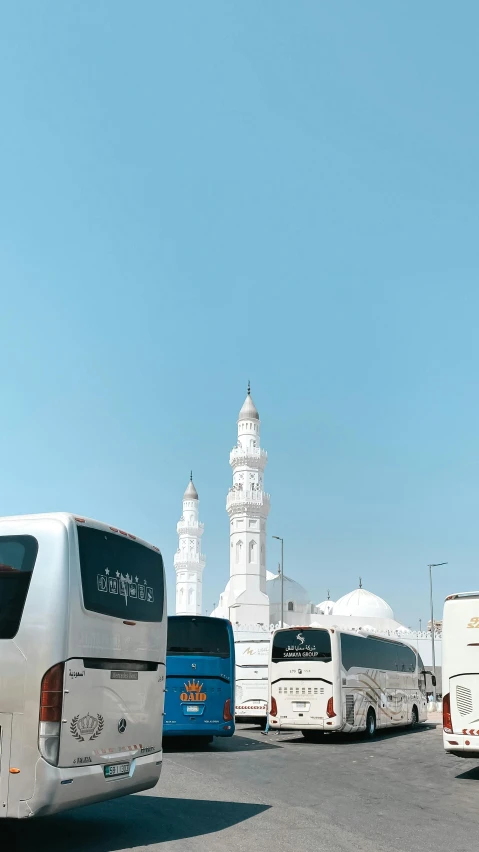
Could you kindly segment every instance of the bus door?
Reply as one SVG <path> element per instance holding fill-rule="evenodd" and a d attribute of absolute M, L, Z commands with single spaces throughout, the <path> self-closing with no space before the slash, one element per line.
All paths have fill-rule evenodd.
<path fill-rule="evenodd" d="M 10 774 L 10 749 L 12 716 L 9 714 L 0 714 L 0 817 L 7 817 L 7 811 L 8 789 Z"/>

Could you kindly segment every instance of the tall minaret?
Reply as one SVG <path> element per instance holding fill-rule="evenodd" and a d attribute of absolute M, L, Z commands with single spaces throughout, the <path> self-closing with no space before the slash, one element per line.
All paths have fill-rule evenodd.
<path fill-rule="evenodd" d="M 183 497 L 183 513 L 177 525 L 177 530 L 179 538 L 179 546 L 174 558 L 174 564 L 176 575 L 176 615 L 200 615 L 202 608 L 202 575 L 205 564 L 205 558 L 201 551 L 201 540 L 204 530 L 204 525 L 198 521 L 199 513 L 198 509 L 199 503 L 198 494 L 194 485 L 191 474 L 189 482 Z"/>
<path fill-rule="evenodd" d="M 269 600 L 266 594 L 266 521 L 270 507 L 270 499 L 263 489 L 263 476 L 268 454 L 260 448 L 260 421 L 258 412 L 252 400 L 249 382 L 247 396 L 239 414 L 237 446 L 230 452 L 230 462 L 233 472 L 233 485 L 228 494 L 226 507 L 230 520 L 230 577 L 228 593 L 229 617 L 233 625 L 259 625 L 269 626 Z"/>

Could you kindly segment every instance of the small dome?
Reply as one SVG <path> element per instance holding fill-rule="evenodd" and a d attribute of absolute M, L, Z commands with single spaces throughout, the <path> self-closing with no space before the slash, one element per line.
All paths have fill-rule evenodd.
<path fill-rule="evenodd" d="M 248 389 L 247 396 L 243 405 L 240 411 L 238 419 L 239 421 L 246 420 L 259 420 L 259 414 L 255 406 L 251 397 L 250 386 L 248 382 Z"/>
<path fill-rule="evenodd" d="M 283 591 L 283 595 L 285 606 L 288 601 L 293 601 L 297 604 L 306 605 L 310 603 L 310 599 L 308 593 L 300 584 L 284 575 Z M 267 580 L 266 587 L 266 592 L 269 598 L 271 604 L 281 604 L 281 575 L 277 574 L 271 579 Z"/>
<path fill-rule="evenodd" d="M 331 615 L 333 612 L 333 607 L 335 606 L 335 602 L 329 599 L 318 604 L 317 607 L 319 614 L 326 615 Z"/>
<path fill-rule="evenodd" d="M 389 619 L 394 620 L 394 615 L 392 609 L 384 600 L 363 588 L 359 588 L 342 597 L 334 604 L 332 612 L 333 616 L 350 616 L 370 618 Z"/>
<path fill-rule="evenodd" d="M 198 494 L 192 480 L 192 474 L 191 474 L 189 483 L 184 493 L 183 500 L 198 500 Z"/>

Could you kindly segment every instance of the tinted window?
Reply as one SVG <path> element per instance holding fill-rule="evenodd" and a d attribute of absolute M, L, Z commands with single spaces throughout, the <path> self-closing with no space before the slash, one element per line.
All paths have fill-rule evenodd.
<path fill-rule="evenodd" d="M 0 639 L 9 639 L 15 636 L 19 628 L 31 578 L 38 550 L 38 544 L 35 538 L 28 536 L 11 536 L 9 537 L 0 537 Z"/>
<path fill-rule="evenodd" d="M 324 662 L 329 662 L 331 659 L 331 644 L 329 631 L 323 630 L 307 630 L 299 631 L 296 629 L 277 633 L 273 640 L 272 655 L 273 662 L 277 662 L 285 660 L 314 659 Z"/>
<path fill-rule="evenodd" d="M 167 654 L 171 655 L 192 654 L 197 655 L 230 657 L 230 636 L 226 622 L 212 618 L 197 616 L 173 616 L 168 618 Z"/>
<path fill-rule="evenodd" d="M 398 670 L 408 672 L 415 672 L 416 668 L 416 656 L 414 652 L 410 647 L 398 645 Z"/>
<path fill-rule="evenodd" d="M 159 553 L 143 545 L 115 534 L 89 527 L 78 526 L 79 551 L 84 604 L 87 609 L 101 614 L 134 621 L 160 622 L 163 616 L 164 594 L 163 561 Z"/>
<path fill-rule="evenodd" d="M 343 667 L 347 670 L 354 667 L 358 667 L 390 671 L 401 671 L 414 672 L 416 665 L 415 653 L 410 648 L 391 641 L 370 637 L 363 637 L 346 634 L 341 634 L 341 647 Z"/>

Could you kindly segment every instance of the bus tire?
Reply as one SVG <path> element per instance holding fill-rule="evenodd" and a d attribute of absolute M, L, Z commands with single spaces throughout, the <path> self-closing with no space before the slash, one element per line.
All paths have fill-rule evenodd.
<path fill-rule="evenodd" d="M 417 726 L 419 722 L 419 716 L 418 709 L 416 705 L 414 705 L 412 709 L 411 716 L 411 720 L 409 724 L 409 727 L 413 728 Z"/>
<path fill-rule="evenodd" d="M 370 740 L 375 736 L 377 728 L 376 715 L 373 709 L 369 708 L 367 715 L 366 726 L 366 735 Z"/>

